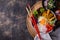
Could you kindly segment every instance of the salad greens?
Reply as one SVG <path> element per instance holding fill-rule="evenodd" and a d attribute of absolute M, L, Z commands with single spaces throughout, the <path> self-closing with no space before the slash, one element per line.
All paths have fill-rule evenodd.
<path fill-rule="evenodd" d="M 48 3 L 47 8 L 48 6 L 48 10 L 49 9 L 55 8 L 54 1 L 55 0 L 49 0 Z"/>
<path fill-rule="evenodd" d="M 46 10 L 42 7 L 40 9 L 41 14 L 42 13 Z"/>
<path fill-rule="evenodd" d="M 38 16 L 38 11 L 36 10 L 35 9 L 33 13 L 35 18 L 36 17 Z"/>
<path fill-rule="evenodd" d="M 37 18 L 39 14 L 41 15 L 45 10 L 42 6 L 39 10 L 39 13 L 38 10 L 34 10 L 33 13 L 35 18 L 36 17 Z"/>

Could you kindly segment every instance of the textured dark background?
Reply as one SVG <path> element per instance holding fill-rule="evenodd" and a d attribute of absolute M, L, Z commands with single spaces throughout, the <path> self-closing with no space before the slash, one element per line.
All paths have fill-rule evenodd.
<path fill-rule="evenodd" d="M 32 6 L 37 0 L 0 0 L 0 40 L 33 40 L 33 39 L 28 32 L 26 25 L 26 19 L 27 13 L 25 9 L 25 7 L 26 7 L 28 3 Z"/>
<path fill-rule="evenodd" d="M 33 40 L 33 39 L 28 32 L 26 25 L 26 19 L 27 13 L 25 9 L 26 5 L 27 7 L 28 2 L 31 6 L 39 0 L 0 0 L 0 40 Z M 60 28 L 57 29 L 57 30 L 51 33 L 52 39 L 55 40 L 60 40 Z"/>

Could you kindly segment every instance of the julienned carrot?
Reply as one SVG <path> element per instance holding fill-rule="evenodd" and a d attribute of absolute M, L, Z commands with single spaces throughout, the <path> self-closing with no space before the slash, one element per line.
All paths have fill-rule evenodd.
<path fill-rule="evenodd" d="M 41 40 L 42 39 L 40 35 L 40 32 L 38 28 L 37 23 L 34 17 L 34 16 L 31 17 L 32 21 L 31 19 L 33 26 L 34 24 L 34 27 L 40 39 Z"/>

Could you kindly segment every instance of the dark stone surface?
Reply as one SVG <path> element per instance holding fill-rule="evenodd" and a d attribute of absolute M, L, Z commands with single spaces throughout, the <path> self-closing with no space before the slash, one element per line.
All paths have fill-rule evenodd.
<path fill-rule="evenodd" d="M 25 9 L 25 7 L 26 7 L 28 3 L 32 6 L 34 3 L 37 3 L 35 2 L 39 0 L 0 0 L 0 40 L 33 40 L 33 39 L 28 32 L 26 25 L 26 19 L 27 13 Z M 60 39 L 60 31 L 59 33 L 60 28 L 55 31 L 51 33 L 51 36 L 53 40 L 59 40 L 60 40 L 59 37 Z M 58 35 L 57 36 L 57 34 L 58 34 Z M 56 36 L 55 37 L 55 35 L 56 35 Z M 57 39 L 55 39 L 55 38 L 56 38 Z"/>
<path fill-rule="evenodd" d="M 37 0 L 0 0 L 0 40 L 33 40 L 33 39 L 28 32 L 26 25 L 26 19 L 27 13 L 25 9 L 25 7 L 26 7 L 28 3 L 32 6 Z"/>

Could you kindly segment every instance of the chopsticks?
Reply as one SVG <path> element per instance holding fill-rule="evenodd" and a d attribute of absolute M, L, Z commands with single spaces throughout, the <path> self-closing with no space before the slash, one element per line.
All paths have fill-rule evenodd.
<path fill-rule="evenodd" d="M 28 4 L 26 8 L 26 9 L 28 13 L 28 17 L 29 16 L 31 15 L 29 14 L 31 11 L 30 5 Z"/>

